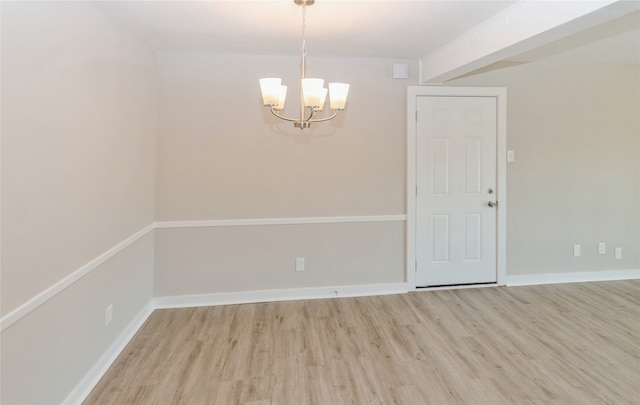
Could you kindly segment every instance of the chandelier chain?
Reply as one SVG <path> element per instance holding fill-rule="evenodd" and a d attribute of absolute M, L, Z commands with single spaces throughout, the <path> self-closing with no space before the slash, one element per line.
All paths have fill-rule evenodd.
<path fill-rule="evenodd" d="M 302 28 L 301 26 L 302 34 L 301 56 L 300 73 L 301 81 L 305 78 L 306 70 L 306 0 L 302 1 Z M 302 85 L 300 85 L 300 98 L 301 102 L 300 104 L 299 121 L 302 122 L 304 121 L 304 113 L 305 107 L 303 102 L 304 96 Z"/>

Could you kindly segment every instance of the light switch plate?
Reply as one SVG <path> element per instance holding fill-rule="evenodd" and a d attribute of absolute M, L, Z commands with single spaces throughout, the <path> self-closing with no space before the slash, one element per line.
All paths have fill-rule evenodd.
<path fill-rule="evenodd" d="M 507 162 L 514 162 L 515 160 L 515 154 L 514 150 L 508 150 L 507 153 Z"/>

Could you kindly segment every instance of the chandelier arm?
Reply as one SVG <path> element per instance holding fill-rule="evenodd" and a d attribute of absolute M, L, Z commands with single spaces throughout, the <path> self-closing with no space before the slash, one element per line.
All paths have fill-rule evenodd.
<path fill-rule="evenodd" d="M 317 111 L 312 108 L 310 108 L 310 113 L 308 117 L 302 121 L 307 122 L 311 122 L 311 121 L 315 116 L 317 112 Z"/>
<path fill-rule="evenodd" d="M 270 110 L 272 114 L 281 119 L 292 122 L 299 122 L 299 119 L 289 118 L 281 115 L 277 113 L 273 106 L 270 106 Z"/>
<path fill-rule="evenodd" d="M 335 111 L 331 116 L 323 118 L 313 119 L 308 119 L 306 122 L 312 123 L 317 122 L 321 122 L 330 120 L 337 116 L 337 115 L 340 110 L 335 110 Z"/>

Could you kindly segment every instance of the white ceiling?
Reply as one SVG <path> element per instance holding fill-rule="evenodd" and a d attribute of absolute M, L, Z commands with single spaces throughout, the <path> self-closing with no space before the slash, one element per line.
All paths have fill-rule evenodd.
<path fill-rule="evenodd" d="M 443 0 L 316 0 L 315 4 L 307 8 L 307 47 L 310 55 L 323 56 L 375 57 L 416 59 L 426 55 L 516 3 L 516 0 Z M 129 29 L 141 35 L 158 51 L 204 50 L 217 53 L 266 54 L 294 54 L 299 52 L 301 29 L 301 7 L 294 4 L 293 0 L 244 0 L 176 1 L 105 1 L 93 3 Z M 511 59 L 515 61 L 530 61 L 562 55 L 584 62 L 603 62 L 640 63 L 640 13 L 631 15 L 590 30 Z"/>

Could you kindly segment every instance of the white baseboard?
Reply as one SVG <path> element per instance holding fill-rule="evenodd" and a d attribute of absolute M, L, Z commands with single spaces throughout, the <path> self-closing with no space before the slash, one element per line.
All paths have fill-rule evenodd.
<path fill-rule="evenodd" d="M 606 281 L 634 279 L 640 279 L 640 269 L 625 269 L 623 270 L 597 271 L 593 272 L 580 272 L 558 273 L 533 274 L 529 275 L 517 275 L 507 276 L 506 283 L 507 286 L 518 286 L 548 284 L 568 283 L 583 282 Z"/>
<path fill-rule="evenodd" d="M 396 294 L 407 293 L 409 289 L 407 283 L 392 283 L 388 284 L 349 285 L 330 287 L 317 287 L 251 291 L 178 296 L 156 297 L 154 301 L 154 308 L 175 308 L 209 306 L 266 302 L 311 299 L 318 299 Z"/>
<path fill-rule="evenodd" d="M 62 403 L 71 405 L 80 404 L 87 398 L 90 393 L 134 336 L 154 310 L 152 304 L 150 300 L 129 324 L 92 368 L 76 386 Z"/>

